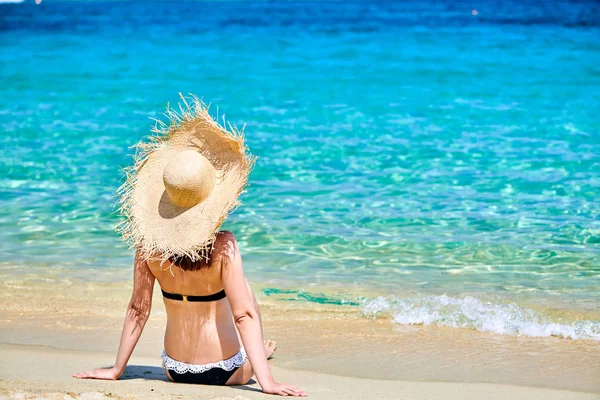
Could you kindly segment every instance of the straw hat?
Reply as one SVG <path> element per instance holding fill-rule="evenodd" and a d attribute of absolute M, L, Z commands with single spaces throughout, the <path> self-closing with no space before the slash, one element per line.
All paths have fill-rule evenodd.
<path fill-rule="evenodd" d="M 135 164 L 126 170 L 127 179 L 118 191 L 120 198 L 120 211 L 127 218 L 117 228 L 126 242 L 138 247 L 146 258 L 166 259 L 172 256 L 187 256 L 194 260 L 208 257 L 218 230 L 227 215 L 238 205 L 238 197 L 246 186 L 249 173 L 254 163 L 254 158 L 246 152 L 243 133 L 229 124 L 229 131 L 212 119 L 205 104 L 194 95 L 190 106 L 182 96 L 185 107 L 180 106 L 180 112 L 167 109 L 166 115 L 170 120 L 170 126 L 158 120 L 153 130 L 155 134 L 148 142 L 140 142 L 136 147 Z"/>

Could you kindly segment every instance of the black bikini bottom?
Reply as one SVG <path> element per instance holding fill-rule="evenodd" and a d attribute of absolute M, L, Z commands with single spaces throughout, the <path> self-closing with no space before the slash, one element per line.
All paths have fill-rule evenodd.
<path fill-rule="evenodd" d="M 213 385 L 225 385 L 231 377 L 247 360 L 247 356 L 243 347 L 231 358 L 219 362 L 202 365 L 188 364 L 173 359 L 163 352 L 162 357 L 163 361 L 163 365 L 174 382 L 181 383 Z"/>
<path fill-rule="evenodd" d="M 222 386 L 226 384 L 230 377 L 236 372 L 239 367 L 237 367 L 229 371 L 219 368 L 214 368 L 205 372 L 200 373 L 188 372 L 181 374 L 173 370 L 168 370 L 173 381 L 179 383 L 213 385 L 218 385 Z"/>

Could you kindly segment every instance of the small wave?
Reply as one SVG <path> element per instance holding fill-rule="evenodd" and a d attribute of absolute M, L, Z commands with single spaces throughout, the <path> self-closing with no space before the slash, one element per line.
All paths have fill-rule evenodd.
<path fill-rule="evenodd" d="M 567 323 L 553 322 L 534 310 L 523 308 L 513 303 L 509 304 L 496 304 L 482 301 L 472 296 L 461 298 L 431 295 L 424 297 L 403 298 L 381 297 L 363 302 L 362 311 L 365 316 L 373 318 L 382 315 L 391 315 L 394 323 L 408 325 L 432 325 L 456 328 L 469 328 L 484 332 L 490 332 L 506 335 L 514 335 L 534 337 L 560 337 L 572 339 L 583 339 L 600 341 L 600 321 L 583 320 Z"/>

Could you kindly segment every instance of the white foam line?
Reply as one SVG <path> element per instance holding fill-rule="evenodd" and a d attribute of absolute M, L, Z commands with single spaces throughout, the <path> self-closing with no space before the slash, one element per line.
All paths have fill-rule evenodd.
<path fill-rule="evenodd" d="M 469 328 L 484 332 L 490 332 L 506 335 L 517 335 L 533 337 L 548 337 L 553 336 L 574 339 L 600 340 L 600 321 L 581 320 L 570 323 L 561 323 L 548 321 L 544 316 L 532 310 L 521 307 L 513 303 L 509 304 L 497 304 L 481 301 L 474 297 L 455 298 L 447 296 L 435 296 L 431 296 L 407 298 L 390 298 L 380 297 L 364 302 L 362 311 L 365 316 L 374 318 L 381 314 L 392 315 L 394 323 L 409 325 L 417 324 L 442 326 L 456 328 Z"/>

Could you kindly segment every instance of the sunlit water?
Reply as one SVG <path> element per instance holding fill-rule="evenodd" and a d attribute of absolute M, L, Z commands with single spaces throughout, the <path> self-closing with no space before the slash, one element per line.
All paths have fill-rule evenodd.
<path fill-rule="evenodd" d="M 0 246 L 4 266 L 16 266 L 15 277 L 31 265 L 48 270 L 60 268 L 91 278 L 103 271 L 129 269 L 132 255 L 116 234 L 115 191 L 123 179 L 119 168 L 131 162 L 129 147 L 149 133 L 150 117 L 159 118 L 167 103 L 177 103 L 179 92 L 198 94 L 230 122 L 246 127 L 247 143 L 259 159 L 241 206 L 225 225 L 239 237 L 249 277 L 277 291 L 291 290 L 307 301 L 362 304 L 366 317 L 388 312 L 397 323 L 418 323 L 473 328 L 511 334 L 600 339 L 600 203 L 600 9 L 597 2 L 485 2 L 473 13 L 473 4 L 464 2 L 293 2 L 289 3 L 211 2 L 45 2 L 0 5 L 0 121 L 2 152 L 0 156 Z"/>

